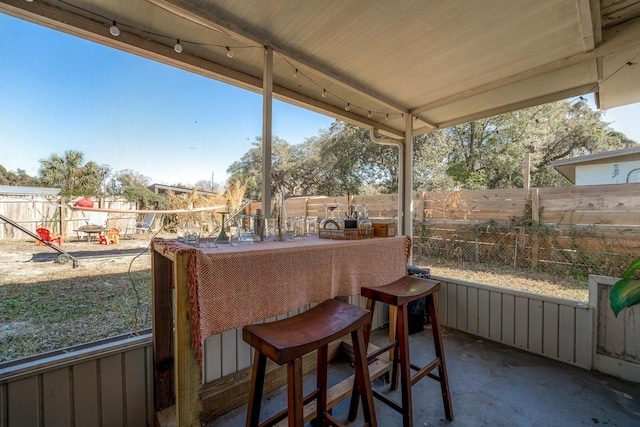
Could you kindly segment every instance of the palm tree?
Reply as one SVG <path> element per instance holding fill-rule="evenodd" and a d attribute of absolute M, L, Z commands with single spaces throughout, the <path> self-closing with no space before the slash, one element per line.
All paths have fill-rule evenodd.
<path fill-rule="evenodd" d="M 96 172 L 94 165 L 91 161 L 87 165 L 83 165 L 84 157 L 84 153 L 73 150 L 66 150 L 63 156 L 56 154 L 52 154 L 50 158 L 40 160 L 41 166 L 39 172 L 41 182 L 48 186 L 61 188 L 63 194 L 72 194 L 76 191 L 81 190 L 89 190 L 95 194 L 95 189 L 85 187 L 94 180 L 87 179 Z M 88 166 L 87 170 L 83 169 Z"/>

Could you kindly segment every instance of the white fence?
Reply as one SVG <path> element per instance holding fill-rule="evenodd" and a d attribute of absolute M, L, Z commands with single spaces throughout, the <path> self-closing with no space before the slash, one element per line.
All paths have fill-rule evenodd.
<path fill-rule="evenodd" d="M 35 233 L 36 228 L 41 227 L 47 228 L 66 239 L 76 237 L 76 229 L 86 224 L 90 214 L 86 211 L 71 209 L 66 203 L 64 198 L 39 196 L 0 196 L 0 213 L 25 228 Z M 92 198 L 95 207 L 123 210 L 131 210 L 136 208 L 135 204 L 125 199 L 124 198 Z M 123 233 L 127 226 L 136 221 L 136 213 L 109 213 L 107 225 L 108 228 L 118 228 Z M 0 222 L 0 240 L 19 240 L 32 239 L 32 237 L 7 223 Z"/>

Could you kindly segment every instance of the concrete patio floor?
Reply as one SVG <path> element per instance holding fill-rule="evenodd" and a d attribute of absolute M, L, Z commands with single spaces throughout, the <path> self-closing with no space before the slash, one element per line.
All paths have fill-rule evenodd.
<path fill-rule="evenodd" d="M 445 354 L 455 417 L 453 422 L 446 421 L 438 383 L 428 378 L 422 380 L 413 387 L 414 426 L 576 426 L 598 425 L 615 426 L 640 426 L 640 384 L 589 371 L 454 330 L 444 329 Z M 433 359 L 431 331 L 427 328 L 424 333 L 412 334 L 410 339 L 412 360 L 418 364 Z M 205 427 L 233 427 L 245 425 L 246 405 L 208 422 Z M 286 389 L 282 388 L 264 396 L 260 419 L 286 406 Z M 374 398 L 378 425 L 382 427 L 402 426 L 401 415 Z M 331 365 L 330 385 L 353 373 L 347 363 Z M 334 407 L 333 413 L 339 420 L 347 421 L 348 399 Z M 387 330 L 376 330 L 372 335 L 372 342 L 380 344 L 386 338 Z M 305 389 L 313 387 L 315 377 L 311 375 L 305 377 Z M 374 388 L 385 389 L 389 386 L 380 379 L 373 383 Z M 357 419 L 348 425 L 362 426 L 361 410 Z M 392 393 L 399 402 L 399 391 Z"/>

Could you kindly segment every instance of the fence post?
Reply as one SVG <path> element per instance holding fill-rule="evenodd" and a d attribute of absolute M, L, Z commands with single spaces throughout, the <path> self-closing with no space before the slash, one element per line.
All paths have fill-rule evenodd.
<path fill-rule="evenodd" d="M 539 210 L 539 195 L 538 188 L 534 188 L 530 190 L 531 200 L 531 212 L 532 220 L 535 224 L 539 223 L 540 219 Z M 537 267 L 539 260 L 539 236 L 537 231 L 534 231 L 531 240 L 531 267 L 532 269 Z"/>
<path fill-rule="evenodd" d="M 60 232 L 59 234 L 65 239 L 67 238 L 66 231 L 67 231 L 66 216 L 66 211 L 64 207 L 64 206 L 66 202 L 64 197 L 60 197 L 59 209 Z"/>

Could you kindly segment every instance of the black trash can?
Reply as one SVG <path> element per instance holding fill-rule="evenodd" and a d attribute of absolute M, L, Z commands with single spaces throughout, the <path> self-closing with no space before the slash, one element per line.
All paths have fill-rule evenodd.
<path fill-rule="evenodd" d="M 425 312 L 425 298 L 423 297 L 408 304 L 408 326 L 409 334 L 424 331 L 424 324 L 429 323 L 428 313 Z M 420 268 L 408 265 L 407 270 L 409 276 L 414 276 L 420 278 L 430 278 L 430 269 L 426 268 Z"/>

